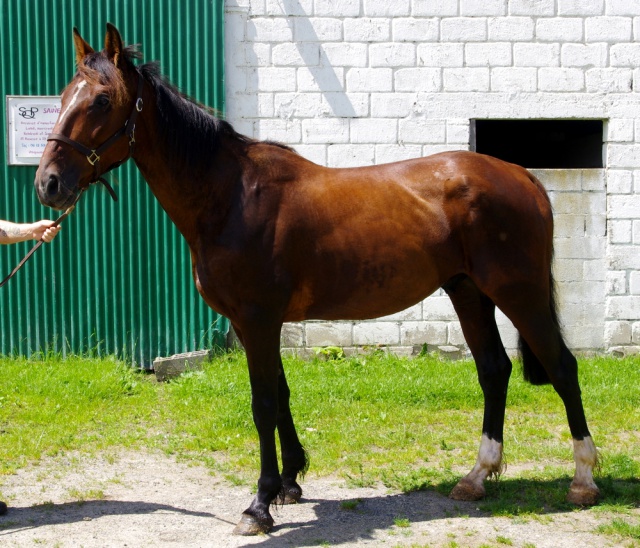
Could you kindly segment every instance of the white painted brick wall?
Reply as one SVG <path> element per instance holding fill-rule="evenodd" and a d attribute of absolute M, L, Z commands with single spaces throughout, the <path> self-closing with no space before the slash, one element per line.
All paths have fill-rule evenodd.
<path fill-rule="evenodd" d="M 582 44 L 574 43 L 572 44 L 563 44 L 561 47 L 561 65 L 571 67 L 580 67 L 584 68 L 591 67 L 603 67 L 607 64 L 608 48 L 606 44 L 599 43 L 593 44 Z"/>
<path fill-rule="evenodd" d="M 469 148 L 470 120 L 477 118 L 589 118 L 605 120 L 604 170 L 536 171 L 550 192 L 556 215 L 556 276 L 567 337 L 573 349 L 640 349 L 640 11 L 639 0 L 369 0 L 226 0 L 226 63 L 227 117 L 238 130 L 251 136 L 283 141 L 311 160 L 327 166 L 356 166 L 395 161 L 446 150 Z M 310 322 L 288 325 L 283 331 L 283 345 L 292 348 L 331 345 L 353 348 L 358 345 L 384 344 L 402 352 L 411 352 L 413 346 L 463 344 L 461 329 L 447 296 L 441 291 L 411 309 L 376 322 Z M 499 311 L 497 317 L 505 345 L 512 351 L 516 345 L 516 331 Z"/>
<path fill-rule="evenodd" d="M 552 42 L 556 43 L 569 42 L 581 42 L 583 38 L 583 18 L 572 18 L 564 17 L 562 18 L 541 18 L 536 21 L 536 25 L 535 36 L 537 40 L 544 42 Z"/>

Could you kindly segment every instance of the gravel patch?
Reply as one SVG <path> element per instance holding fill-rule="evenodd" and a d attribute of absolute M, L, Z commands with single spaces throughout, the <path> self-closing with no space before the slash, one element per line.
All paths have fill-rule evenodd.
<path fill-rule="evenodd" d="M 271 534 L 246 538 L 231 535 L 235 524 L 253 496 L 249 487 L 234 486 L 210 473 L 206 468 L 178 462 L 163 454 L 125 453 L 113 458 L 63 457 L 52 458 L 0 479 L 2 493 L 9 505 L 9 512 L 0 518 L 0 546 L 58 546 L 62 547 L 147 546 L 241 547 L 254 545 L 267 547 L 306 546 L 456 546 L 464 547 L 509 546 L 545 548 L 623 546 L 612 537 L 598 535 L 595 530 L 600 523 L 610 523 L 612 516 L 600 511 L 581 511 L 548 514 L 527 519 L 488 516 L 473 503 L 456 502 L 433 491 L 400 494 L 379 486 L 371 488 L 350 488 L 340 478 L 316 478 L 309 474 L 303 483 L 304 497 L 300 504 L 271 509 L 276 525 Z"/>

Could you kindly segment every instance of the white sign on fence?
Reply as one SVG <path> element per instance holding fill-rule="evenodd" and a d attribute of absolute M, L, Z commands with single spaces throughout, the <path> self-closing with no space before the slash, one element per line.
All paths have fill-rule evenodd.
<path fill-rule="evenodd" d="M 6 96 L 7 143 L 7 156 L 9 165 L 37 165 L 44 150 L 46 143 L 47 136 L 51 133 L 60 112 L 60 96 Z"/>

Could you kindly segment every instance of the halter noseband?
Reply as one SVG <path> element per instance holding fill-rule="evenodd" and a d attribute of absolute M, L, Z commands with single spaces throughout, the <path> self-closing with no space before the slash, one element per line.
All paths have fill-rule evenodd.
<path fill-rule="evenodd" d="M 143 105 L 142 95 L 143 89 L 143 77 L 140 73 L 137 92 L 137 97 L 128 120 L 122 128 L 117 131 L 101 145 L 94 149 L 92 149 L 66 136 L 59 133 L 52 133 L 47 137 L 47 141 L 60 141 L 70 145 L 76 150 L 85 156 L 88 162 L 93 166 L 94 170 L 92 178 L 89 184 L 99 182 L 103 184 L 110 193 L 113 199 L 117 201 L 117 196 L 111 187 L 101 175 L 121 165 L 129 159 L 133 153 L 135 142 L 135 124 L 138 114 L 142 111 Z M 129 150 L 126 157 L 112 165 L 102 173 L 100 171 L 100 155 L 113 145 L 121 136 L 127 136 L 129 139 Z"/>

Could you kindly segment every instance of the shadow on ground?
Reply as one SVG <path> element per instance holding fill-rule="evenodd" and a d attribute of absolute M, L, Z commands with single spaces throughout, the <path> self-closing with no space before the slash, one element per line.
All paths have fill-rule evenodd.
<path fill-rule="evenodd" d="M 210 511 L 193 511 L 175 506 L 141 501 L 95 500 L 74 503 L 44 504 L 28 507 L 10 507 L 9 512 L 0 518 L 0 540 L 11 533 L 51 526 L 97 520 L 106 516 L 147 515 L 169 515 L 185 520 L 192 518 L 205 518 L 197 521 L 215 537 L 216 541 L 235 546 L 259 545 L 265 547 L 335 545 L 350 544 L 376 540 L 381 530 L 402 539 L 402 533 L 410 527 L 428 524 L 447 526 L 447 519 L 459 517 L 487 519 L 502 516 L 558 514 L 575 511 L 575 507 L 563 501 L 571 479 L 567 477 L 554 480 L 537 480 L 515 479 L 489 483 L 487 500 L 473 502 L 462 502 L 449 499 L 445 494 L 454 484 L 446 483 L 431 485 L 426 489 L 405 494 L 385 494 L 372 489 L 361 489 L 362 495 L 356 498 L 322 497 L 322 485 L 315 485 L 309 498 L 304 498 L 299 505 L 274 507 L 271 512 L 277 524 L 269 535 L 245 539 L 230 536 L 235 523 L 220 516 L 219 508 L 212 502 Z M 598 479 L 603 491 L 602 504 L 624 504 L 636 508 L 640 506 L 640 480 L 635 478 L 619 479 L 606 477 Z"/>

